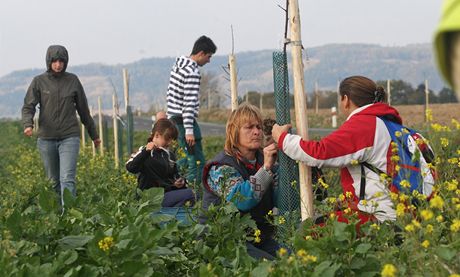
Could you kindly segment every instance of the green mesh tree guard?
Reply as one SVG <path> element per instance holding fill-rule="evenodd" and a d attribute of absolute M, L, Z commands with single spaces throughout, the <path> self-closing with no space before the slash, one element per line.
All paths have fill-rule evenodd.
<path fill-rule="evenodd" d="M 298 180 L 298 166 L 296 162 L 283 153 L 279 151 L 279 178 L 278 182 L 279 186 L 279 192 L 278 207 L 280 211 L 280 214 L 285 214 L 288 212 L 299 211 L 300 207 Z M 274 94 L 275 98 L 276 122 L 281 125 L 290 123 L 290 103 L 288 77 L 288 72 L 286 55 L 282 52 L 274 52 L 273 57 Z"/>

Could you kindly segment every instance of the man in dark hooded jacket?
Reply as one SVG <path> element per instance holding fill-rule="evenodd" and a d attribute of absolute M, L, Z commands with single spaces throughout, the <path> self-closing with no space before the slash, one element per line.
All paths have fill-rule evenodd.
<path fill-rule="evenodd" d="M 37 104 L 39 105 L 38 136 L 37 145 L 40 152 L 47 176 L 52 181 L 55 191 L 61 196 L 61 204 L 64 205 L 63 198 L 64 190 L 68 189 L 72 195 L 76 195 L 75 181 L 77 161 L 80 143 L 80 131 L 76 111 L 80 117 L 96 147 L 101 143 L 93 120 L 90 114 L 84 90 L 77 76 L 71 73 L 66 72 L 69 58 L 65 47 L 58 45 L 52 45 L 47 50 L 46 59 L 47 71 L 34 78 L 27 91 L 22 109 L 22 119 L 25 136 L 32 136 L 34 125 L 33 118 L 35 114 Z"/>

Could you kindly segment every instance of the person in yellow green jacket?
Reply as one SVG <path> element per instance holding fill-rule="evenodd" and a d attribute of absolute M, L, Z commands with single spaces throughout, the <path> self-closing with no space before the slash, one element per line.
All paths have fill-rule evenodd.
<path fill-rule="evenodd" d="M 441 19 L 434 37 L 435 55 L 436 53 L 438 66 L 441 74 L 448 83 L 456 92 L 457 99 L 460 101 L 460 0 L 445 0 L 443 6 Z"/>

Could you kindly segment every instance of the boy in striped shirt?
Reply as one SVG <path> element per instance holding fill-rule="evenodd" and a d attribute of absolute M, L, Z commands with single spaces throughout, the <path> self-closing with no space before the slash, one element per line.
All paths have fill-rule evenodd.
<path fill-rule="evenodd" d="M 186 158 L 178 161 L 180 167 L 188 165 L 187 176 L 188 184 L 201 183 L 202 170 L 205 162 L 201 140 L 201 132 L 197 120 L 199 110 L 200 74 L 199 67 L 209 63 L 212 56 L 216 51 L 217 47 L 209 37 L 201 36 L 195 42 L 190 56 L 184 56 L 178 57 L 171 71 L 167 94 L 167 116 L 176 123 L 179 131 L 178 142 L 180 147 L 185 150 Z"/>

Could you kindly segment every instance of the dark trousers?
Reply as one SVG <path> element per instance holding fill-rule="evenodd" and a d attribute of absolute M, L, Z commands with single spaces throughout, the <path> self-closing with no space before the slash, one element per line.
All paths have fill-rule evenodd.
<path fill-rule="evenodd" d="M 190 202 L 190 206 L 193 206 L 195 202 L 195 196 L 192 190 L 188 188 L 184 189 L 174 190 L 164 193 L 164 198 L 162 203 L 162 207 L 183 207 L 188 200 Z"/>
<path fill-rule="evenodd" d="M 259 260 L 264 258 L 268 260 L 274 260 L 276 257 L 276 252 L 280 249 L 280 245 L 273 239 L 268 239 L 263 242 L 258 244 L 247 242 L 246 245 L 248 254 L 252 257 Z"/>

